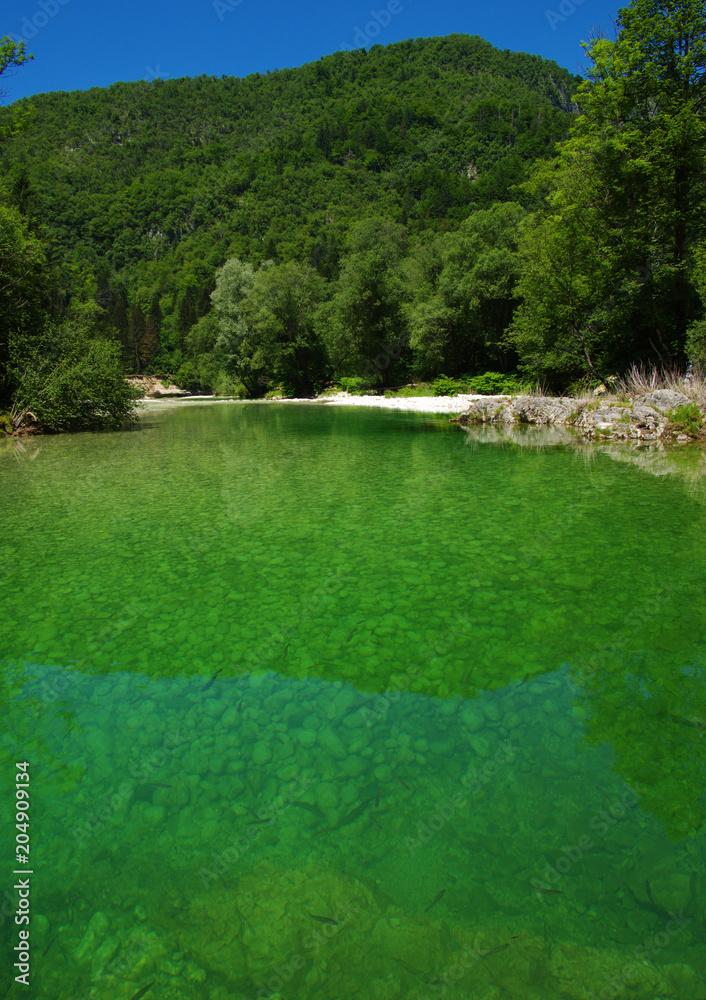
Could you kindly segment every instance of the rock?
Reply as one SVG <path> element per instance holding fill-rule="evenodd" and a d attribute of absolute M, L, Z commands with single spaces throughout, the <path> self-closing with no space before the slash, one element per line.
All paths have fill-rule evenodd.
<path fill-rule="evenodd" d="M 490 722 L 496 722 L 500 721 L 502 715 L 501 710 L 496 701 L 493 701 L 486 698 L 481 702 L 481 707 L 486 719 Z"/>
<path fill-rule="evenodd" d="M 683 405 L 687 405 L 693 401 L 690 398 L 679 392 L 668 389 L 658 389 L 642 397 L 642 402 L 664 413 Z"/>
<path fill-rule="evenodd" d="M 146 825 L 155 828 L 162 825 L 166 817 L 166 811 L 163 805 L 147 805 L 143 812 L 143 818 Z"/>
<path fill-rule="evenodd" d="M 142 393 L 144 398 L 175 398 L 188 396 L 190 392 L 179 388 L 172 384 L 166 384 L 162 381 L 154 377 L 148 376 L 132 377 L 127 380 L 132 386 L 139 389 Z"/>
<path fill-rule="evenodd" d="M 254 746 L 252 758 L 253 763 L 259 766 L 263 766 L 269 762 L 272 758 L 272 752 L 269 745 L 265 741 L 260 741 Z"/>
<path fill-rule="evenodd" d="M 97 911 L 91 918 L 85 932 L 74 953 L 77 963 L 82 964 L 92 957 L 105 937 L 110 926 L 110 921 L 106 914 L 101 911 Z"/>
<path fill-rule="evenodd" d="M 565 397 L 544 397 L 522 396 L 511 398 L 496 396 L 471 400 L 468 410 L 457 419 L 462 424 L 493 424 L 511 428 L 517 424 L 549 427 L 559 425 L 575 428 L 583 437 L 599 441 L 628 439 L 655 440 L 668 433 L 669 411 L 692 402 L 685 394 L 669 389 L 659 389 L 629 401 L 601 397 L 590 401 Z"/>
<path fill-rule="evenodd" d="M 369 769 L 369 765 L 360 755 L 351 754 L 344 759 L 341 763 L 341 770 L 344 775 L 351 777 L 357 777 Z"/>
<path fill-rule="evenodd" d="M 333 757 L 337 760 L 343 760 L 347 757 L 348 753 L 347 749 L 338 735 L 329 727 L 323 727 L 318 734 L 318 742 L 321 747 Z"/>
<path fill-rule="evenodd" d="M 242 722 L 242 717 L 236 706 L 231 706 L 230 708 L 226 709 L 221 718 L 221 725 L 228 728 L 239 726 Z"/>
<path fill-rule="evenodd" d="M 91 979 L 96 981 L 102 974 L 107 964 L 111 961 L 118 951 L 120 947 L 120 939 L 117 935 L 113 935 L 102 943 L 93 956 L 91 964 Z"/>
<path fill-rule="evenodd" d="M 324 812 L 337 808 L 339 804 L 339 795 L 336 786 L 330 782 L 322 782 L 315 788 L 315 795 L 318 807 Z"/>
<path fill-rule="evenodd" d="M 476 754 L 481 757 L 486 758 L 490 755 L 490 744 L 486 738 L 478 734 L 473 734 L 469 739 L 470 744 Z"/>
<path fill-rule="evenodd" d="M 466 707 L 462 710 L 461 717 L 462 723 L 472 732 L 477 732 L 484 728 L 485 724 L 485 719 L 483 713 L 475 703 Z"/>

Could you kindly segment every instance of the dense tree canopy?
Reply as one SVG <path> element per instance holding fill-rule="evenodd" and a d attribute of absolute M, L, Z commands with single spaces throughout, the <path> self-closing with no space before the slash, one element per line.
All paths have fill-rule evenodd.
<path fill-rule="evenodd" d="M 706 21 L 703 4 L 694 0 L 635 0 L 619 14 L 617 40 L 598 39 L 587 49 L 593 66 L 577 97 L 582 110 L 552 167 L 538 166 L 532 181 L 534 193 L 544 190 L 545 207 L 526 229 L 522 250 L 523 274 L 519 289 L 523 302 L 514 325 L 514 340 L 528 370 L 562 376 L 587 370 L 599 376 L 637 359 L 667 366 L 683 362 L 688 328 L 700 320 L 703 308 L 696 276 L 697 251 L 706 236 L 706 112 L 704 74 L 706 54 Z"/>
<path fill-rule="evenodd" d="M 334 54 L 304 67 L 237 79 L 228 77 L 139 82 L 74 93 L 55 93 L 36 96 L 32 133 L 6 142 L 1 162 L 15 208 L 22 204 L 30 219 L 40 216 L 62 262 L 63 303 L 81 295 L 92 281 L 100 311 L 96 328 L 120 341 L 124 365 L 131 371 L 180 372 L 191 387 L 212 387 L 223 372 L 245 380 L 250 391 L 261 391 L 268 379 L 314 386 L 345 362 L 357 372 L 373 364 L 380 344 L 403 329 L 401 277 L 397 265 L 387 268 L 377 321 L 357 310 L 351 345 L 341 318 L 355 291 L 354 266 L 346 257 L 357 254 L 354 230 L 372 216 L 405 235 L 402 256 L 425 235 L 454 230 L 479 207 L 487 207 L 527 176 L 533 161 L 553 154 L 556 141 L 567 136 L 578 78 L 539 57 L 499 51 L 480 39 L 457 35 Z M 275 267 L 297 263 L 300 276 L 307 273 L 307 330 L 316 312 L 316 345 L 307 332 L 307 376 L 282 365 L 282 342 L 265 337 L 281 361 L 262 366 L 269 348 L 233 351 L 222 334 L 202 354 L 191 332 L 210 312 L 217 271 L 232 258 L 256 270 L 269 259 Z M 248 329 L 249 346 L 266 333 L 261 321 Z M 376 254 L 386 254 L 384 242 L 363 252 L 372 268 Z M 319 308 L 329 303 L 331 327 Z"/>

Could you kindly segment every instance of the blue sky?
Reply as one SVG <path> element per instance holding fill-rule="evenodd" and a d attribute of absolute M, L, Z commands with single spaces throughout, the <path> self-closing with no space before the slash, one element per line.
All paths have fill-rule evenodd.
<path fill-rule="evenodd" d="M 2 80 L 5 102 L 43 91 L 84 89 L 128 80 L 223 74 L 236 76 L 299 65 L 344 48 L 456 33 L 478 34 L 499 48 L 541 54 L 576 72 L 584 61 L 580 42 L 601 26 L 612 36 L 612 20 L 618 9 L 604 0 L 407 0 L 342 0 L 301 4 L 271 0 L 4 0 L 0 34 L 27 38 L 27 47 L 36 59 Z"/>

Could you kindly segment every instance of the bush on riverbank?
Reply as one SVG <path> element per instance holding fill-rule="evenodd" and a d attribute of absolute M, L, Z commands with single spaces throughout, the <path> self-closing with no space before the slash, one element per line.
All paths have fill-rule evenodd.
<path fill-rule="evenodd" d="M 473 376 L 468 375 L 457 378 L 451 378 L 445 375 L 438 376 L 433 382 L 406 386 L 399 389 L 385 391 L 385 397 L 398 398 L 470 395 L 509 395 L 529 392 L 529 388 L 515 376 L 496 372 L 485 372 L 484 374 Z"/>
<path fill-rule="evenodd" d="M 55 341 L 53 353 L 35 350 L 23 365 L 15 395 L 15 408 L 32 420 L 42 431 L 55 432 L 113 428 L 117 429 L 134 418 L 139 393 L 126 381 L 123 371 L 119 345 L 111 341 L 83 340 L 66 334 Z"/>

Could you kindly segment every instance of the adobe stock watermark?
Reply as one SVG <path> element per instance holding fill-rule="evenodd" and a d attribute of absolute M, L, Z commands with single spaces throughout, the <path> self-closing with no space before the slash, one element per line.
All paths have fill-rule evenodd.
<path fill-rule="evenodd" d="M 263 831 L 263 825 L 267 825 L 293 804 L 298 802 L 316 780 L 312 775 L 300 774 L 294 778 L 299 787 L 295 794 L 293 789 L 290 794 L 276 796 L 274 800 L 258 809 L 254 820 L 248 823 L 244 834 L 232 836 L 227 846 L 217 854 L 213 854 L 212 868 L 201 868 L 198 873 L 202 884 L 206 889 L 212 881 L 216 881 L 232 868 L 236 861 L 253 847 Z"/>
<path fill-rule="evenodd" d="M 10 39 L 17 43 L 35 38 L 40 30 L 47 26 L 50 20 L 58 14 L 61 7 L 67 5 L 71 0 L 39 0 L 38 8 L 31 17 L 23 17 L 20 35 L 9 34 Z"/>
<path fill-rule="evenodd" d="M 352 44 L 339 43 L 339 48 L 346 51 L 350 51 L 360 48 L 364 48 L 374 43 L 374 39 L 379 35 L 382 29 L 388 27 L 393 17 L 403 11 L 404 7 L 399 0 L 390 0 L 382 10 L 370 10 L 371 20 L 365 24 L 364 29 L 356 25 Z"/>
<path fill-rule="evenodd" d="M 289 956 L 285 963 L 267 971 L 256 984 L 256 1000 L 265 1000 L 278 992 L 296 977 L 303 979 L 305 969 L 313 964 L 313 957 L 317 956 L 323 944 L 341 932 L 360 911 L 360 907 L 350 906 L 347 910 L 340 909 L 323 921 L 323 928 L 305 936 L 302 945 L 304 953 L 297 952 Z"/>
<path fill-rule="evenodd" d="M 145 75 L 143 78 L 146 82 L 150 83 L 158 79 L 165 80 L 170 78 L 171 74 L 162 70 L 159 64 L 154 68 L 149 65 L 145 67 Z"/>
<path fill-rule="evenodd" d="M 234 11 L 244 0 L 213 0 L 212 6 L 220 21 L 223 22 L 225 18 L 225 14 Z"/>
<path fill-rule="evenodd" d="M 677 936 L 693 919 L 692 917 L 669 913 L 670 918 L 664 925 L 664 929 L 657 932 L 633 949 L 634 961 L 627 962 L 616 975 L 602 984 L 597 991 L 592 992 L 587 1000 L 613 1000 L 622 993 L 625 988 L 634 988 L 645 961 L 654 961 L 657 955 L 671 944 L 673 938 Z"/>
<path fill-rule="evenodd" d="M 417 825 L 416 837 L 410 836 L 405 837 L 405 846 L 410 856 L 418 849 L 427 843 L 455 817 L 458 811 L 468 805 L 467 793 L 472 794 L 479 791 L 483 785 L 494 779 L 502 765 L 513 764 L 522 749 L 521 745 L 498 746 L 491 760 L 487 760 L 479 771 L 474 768 L 471 774 L 463 776 L 460 781 L 465 791 L 459 792 L 449 800 L 436 807 L 433 813 L 420 821 Z"/>
<path fill-rule="evenodd" d="M 561 855 L 553 864 L 547 863 L 544 871 L 539 878 L 533 878 L 530 883 L 536 892 L 556 891 L 555 887 L 585 855 L 595 849 L 599 844 L 588 834 L 582 834 L 575 843 L 560 848 Z M 615 826 L 626 818 L 629 810 L 639 803 L 639 797 L 630 786 L 626 785 L 626 790 L 617 798 L 610 802 L 607 809 L 601 810 L 592 817 L 589 826 L 600 840 L 604 840 Z"/>
<path fill-rule="evenodd" d="M 585 0 L 562 0 L 557 12 L 551 9 L 545 10 L 545 15 L 553 31 L 557 29 L 557 24 L 565 22 Z"/>

